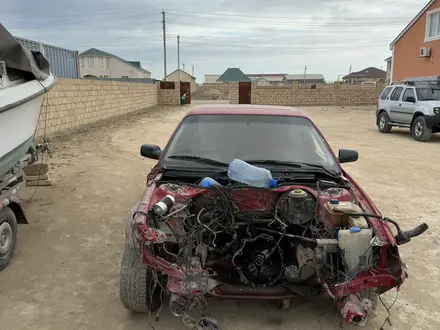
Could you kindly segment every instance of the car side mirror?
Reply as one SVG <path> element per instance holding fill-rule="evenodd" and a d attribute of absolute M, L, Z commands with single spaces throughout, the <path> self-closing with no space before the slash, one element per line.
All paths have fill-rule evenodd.
<path fill-rule="evenodd" d="M 158 160 L 160 157 L 161 153 L 161 149 L 159 146 L 151 144 L 145 144 L 141 146 L 140 150 L 140 154 L 144 157 Z"/>
<path fill-rule="evenodd" d="M 412 96 L 408 96 L 405 101 L 408 102 L 415 103 L 416 102 L 415 97 Z"/>
<path fill-rule="evenodd" d="M 354 162 L 358 160 L 359 155 L 357 151 L 355 150 L 345 149 L 341 149 L 340 148 L 338 157 L 339 163 L 343 163 Z"/>

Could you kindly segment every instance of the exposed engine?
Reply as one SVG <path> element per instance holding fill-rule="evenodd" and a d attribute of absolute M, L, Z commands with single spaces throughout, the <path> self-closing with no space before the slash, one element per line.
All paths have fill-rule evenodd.
<path fill-rule="evenodd" d="M 172 207 L 168 216 L 158 218 L 159 229 L 167 234 L 168 241 L 164 246 L 165 257 L 180 265 L 193 265 L 194 259 L 199 260 L 201 268 L 209 270 L 210 278 L 222 283 L 237 284 L 244 284 L 251 287 L 270 287 L 286 281 L 297 284 L 318 284 L 316 256 L 319 240 L 335 237 L 335 228 L 328 222 L 318 220 L 316 216 L 318 205 L 316 196 L 305 188 L 292 188 L 278 193 L 247 188 L 230 190 L 220 189 L 212 189 L 191 199 L 185 204 L 177 203 Z M 337 267 L 344 267 L 335 254 L 334 259 L 334 274 L 337 274 Z"/>
<path fill-rule="evenodd" d="M 138 232 L 144 239 L 143 262 L 151 268 L 157 283 L 167 283 L 160 287 L 171 296 L 170 307 L 173 314 L 181 317 L 188 326 L 198 329 L 219 329 L 216 320 L 205 315 L 197 322 L 188 315 L 187 310 L 195 306 L 202 310 L 206 305 L 205 295 L 232 298 L 264 298 L 285 301 L 297 296 L 308 296 L 326 292 L 335 302 L 346 322 L 363 325 L 374 306 L 374 296 L 369 295 L 369 289 L 374 289 L 380 279 L 383 292 L 396 285 L 405 273 L 399 272 L 401 262 L 393 246 L 384 244 L 388 238 L 387 233 L 376 223 L 374 228 L 372 221 L 387 221 L 396 227 L 398 234 L 395 238 L 396 244 L 403 244 L 424 232 L 428 227 L 425 223 L 404 233 L 395 221 L 365 211 L 348 187 L 331 187 L 321 190 L 319 181 L 315 188 L 304 186 L 286 185 L 273 189 L 262 189 L 239 186 L 205 188 L 190 184 L 163 183 L 157 188 L 151 200 L 146 223 L 138 222 Z"/>

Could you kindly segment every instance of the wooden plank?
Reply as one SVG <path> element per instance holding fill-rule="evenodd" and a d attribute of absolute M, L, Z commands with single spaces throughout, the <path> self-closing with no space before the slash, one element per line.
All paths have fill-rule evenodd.
<path fill-rule="evenodd" d="M 47 174 L 49 170 L 49 168 L 48 164 L 42 163 L 44 164 L 36 164 L 34 163 L 24 168 L 24 171 L 26 175 L 40 175 Z"/>
<path fill-rule="evenodd" d="M 28 181 L 26 182 L 26 186 L 50 186 L 52 185 L 52 181 L 48 180 L 42 180 L 38 181 Z"/>
<path fill-rule="evenodd" d="M 24 178 L 25 181 L 33 181 L 44 180 L 48 180 L 49 178 L 48 174 L 43 174 L 45 175 L 25 175 Z"/>

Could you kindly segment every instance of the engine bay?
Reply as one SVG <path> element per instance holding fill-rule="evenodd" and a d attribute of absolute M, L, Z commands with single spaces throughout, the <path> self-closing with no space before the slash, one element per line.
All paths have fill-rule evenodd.
<path fill-rule="evenodd" d="M 288 279 L 295 283 L 303 283 L 313 276 L 313 250 L 316 246 L 315 238 L 329 238 L 334 236 L 335 230 L 324 225 L 315 218 L 317 203 L 316 198 L 304 189 L 296 189 L 280 192 L 277 197 L 260 191 L 261 196 L 247 189 L 237 190 L 230 197 L 224 192 L 215 191 L 198 196 L 187 210 L 186 218 L 182 220 L 183 228 L 179 229 L 185 233 L 183 246 L 195 248 L 183 258 L 190 261 L 193 256 L 200 259 L 202 268 L 209 268 L 212 278 L 223 283 L 248 285 L 254 287 L 266 287 L 278 284 L 282 281 Z M 257 210 L 248 200 L 257 201 L 262 198 L 266 202 L 258 202 Z"/>
<path fill-rule="evenodd" d="M 363 235 L 357 235 L 356 241 L 363 240 L 367 250 L 373 237 L 373 232 L 365 218 L 353 217 L 332 211 L 336 206 L 351 213 L 362 212 L 360 206 L 352 202 L 353 197 L 347 189 L 339 188 L 331 188 L 321 191 L 301 186 L 287 186 L 276 189 L 258 189 L 246 187 L 227 189 L 215 188 L 205 189 L 168 183 L 160 186 L 157 194 L 159 198 L 167 195 L 174 196 L 175 202 L 165 216 L 153 216 L 157 228 L 167 236 L 162 245 L 156 245 L 156 253 L 168 261 L 187 268 L 194 268 L 195 264 L 208 272 L 210 279 L 223 283 L 253 287 L 270 287 L 284 283 L 305 284 L 309 286 L 319 285 L 321 276 L 336 282 L 353 273 L 348 267 L 344 253 L 336 239 L 338 234 L 346 234 L 354 224 Z M 372 247 L 360 268 L 367 269 L 373 262 Z"/>
<path fill-rule="evenodd" d="M 257 188 L 239 184 L 224 186 L 203 187 L 195 183 L 184 183 L 157 181 L 148 187 L 140 208 L 131 215 L 138 228 L 135 234 L 141 241 L 143 263 L 152 273 L 152 285 L 170 296 L 170 308 L 174 316 L 180 316 L 186 325 L 198 329 L 218 329 L 216 320 L 205 315 L 197 323 L 187 312 L 196 306 L 201 310 L 207 307 L 206 296 L 239 299 L 268 299 L 283 302 L 301 296 L 327 295 L 332 299 L 346 322 L 357 325 L 363 325 L 375 307 L 378 295 L 404 283 L 406 274 L 396 246 L 408 242 L 428 229 L 425 223 L 404 233 L 395 221 L 377 214 L 357 198 L 363 194 L 348 185 L 340 185 L 326 181 L 319 181 L 314 185 L 283 184 L 275 188 Z M 392 223 L 398 232 L 395 237 L 385 222 Z"/>

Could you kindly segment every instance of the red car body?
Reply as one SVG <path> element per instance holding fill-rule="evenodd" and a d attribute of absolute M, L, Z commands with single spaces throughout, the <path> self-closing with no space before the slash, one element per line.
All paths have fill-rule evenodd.
<path fill-rule="evenodd" d="M 168 276 L 167 289 L 170 293 L 188 298 L 206 295 L 228 298 L 253 299 L 269 299 L 278 300 L 293 299 L 299 295 L 281 286 L 263 287 L 251 287 L 221 283 L 211 288 L 205 281 L 208 275 L 206 270 L 200 268 L 188 269 L 150 253 L 149 246 L 163 242 L 166 235 L 156 228 L 149 226 L 148 215 L 153 205 L 158 202 L 167 195 L 172 195 L 178 203 L 194 198 L 202 194 L 210 194 L 209 189 L 189 184 L 181 186 L 178 191 L 168 190 L 166 185 L 158 185 L 157 181 L 162 177 L 157 164 L 148 176 L 147 186 L 137 210 L 133 215 L 137 230 L 137 236 L 141 243 L 142 249 L 142 261 L 148 267 Z M 361 324 L 365 317 L 355 304 L 350 304 L 347 298 L 352 294 L 365 290 L 375 288 L 381 293 L 395 287 L 399 288 L 404 282 L 407 274 L 400 259 L 395 237 L 392 232 L 387 222 L 380 218 L 380 212 L 369 197 L 348 173 L 341 168 L 342 176 L 351 188 L 352 193 L 356 196 L 366 213 L 377 215 L 377 217 L 368 218 L 369 223 L 382 243 L 379 262 L 375 268 L 358 273 L 356 277 L 347 282 L 335 283 L 324 286 L 326 293 L 335 300 L 345 320 L 351 323 Z M 308 117 L 298 109 L 293 108 L 266 106 L 252 106 L 216 105 L 194 107 L 186 116 L 211 115 L 256 115 Z M 316 190 L 305 186 L 290 185 L 268 190 L 257 190 L 250 188 L 243 188 L 233 192 L 232 197 L 234 201 L 240 201 L 254 209 L 269 210 L 271 200 L 284 191 L 299 188 L 304 189 L 316 197 L 318 194 Z M 180 228 L 178 223 L 173 224 L 171 219 L 169 224 Z M 188 285 L 189 278 L 194 285 Z M 333 158 L 338 159 L 333 153 Z"/>

